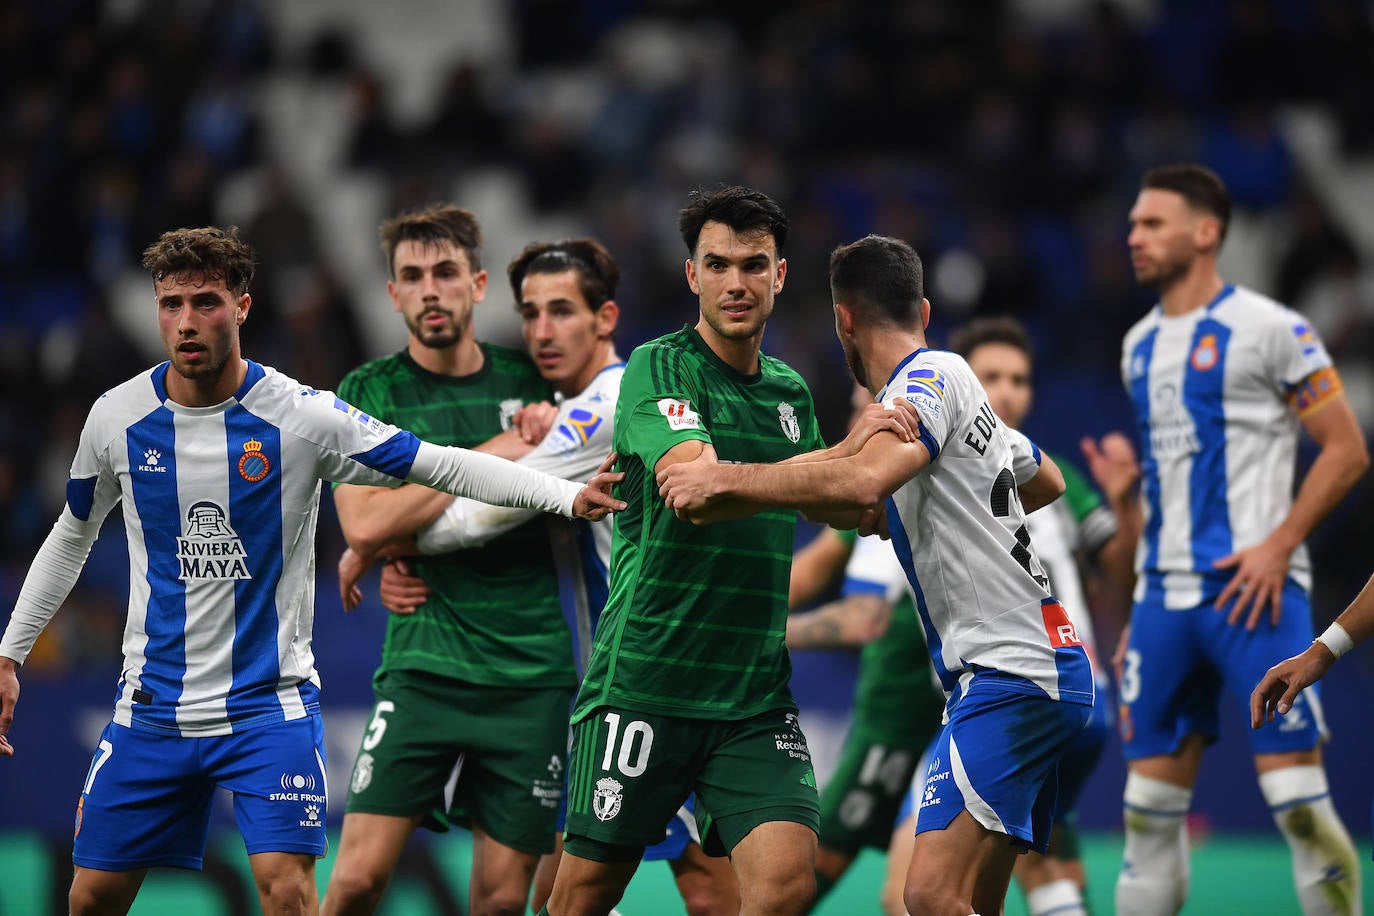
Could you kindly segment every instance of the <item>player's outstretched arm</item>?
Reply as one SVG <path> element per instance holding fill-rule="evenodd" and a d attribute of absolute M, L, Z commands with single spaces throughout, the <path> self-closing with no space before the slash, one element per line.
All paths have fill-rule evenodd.
<path fill-rule="evenodd" d="M 883 595 L 861 593 L 848 596 L 811 611 L 789 615 L 786 625 L 786 643 L 790 649 L 815 649 L 856 648 L 864 646 L 885 634 L 891 621 L 892 606 Z"/>
<path fill-rule="evenodd" d="M 930 453 L 921 441 L 904 442 L 896 435 L 881 434 L 868 440 L 859 454 L 847 458 L 780 464 L 719 464 L 712 451 L 704 460 L 677 463 L 655 470 L 661 498 L 679 517 L 699 525 L 734 518 L 773 507 L 799 509 L 813 520 L 853 525 L 858 511 L 879 503 L 930 464 Z"/>
<path fill-rule="evenodd" d="M 1330 627 L 1303 652 L 1285 660 L 1269 669 L 1254 690 L 1250 699 L 1252 728 L 1258 728 L 1274 719 L 1275 713 L 1287 714 L 1300 691 L 1323 677 L 1339 658 L 1374 632 L 1374 577 L 1370 578 L 1362 590 Z"/>
<path fill-rule="evenodd" d="M 828 586 L 843 569 L 852 552 L 852 546 L 834 528 L 825 528 L 812 541 L 794 553 L 789 583 L 788 608 L 794 608 L 812 601 Z"/>
<path fill-rule="evenodd" d="M 1128 601 L 1134 585 L 1134 555 L 1143 523 L 1137 492 L 1141 471 L 1134 447 L 1126 436 L 1118 432 L 1112 432 L 1097 440 L 1087 437 L 1081 439 L 1080 446 L 1094 481 L 1101 490 L 1116 521 L 1116 532 L 1096 550 L 1094 561 L 1106 575 L 1123 600 Z"/>

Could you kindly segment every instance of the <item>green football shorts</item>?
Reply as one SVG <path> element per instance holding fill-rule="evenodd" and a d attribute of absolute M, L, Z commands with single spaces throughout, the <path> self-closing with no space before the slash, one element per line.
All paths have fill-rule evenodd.
<path fill-rule="evenodd" d="M 551 853 L 562 792 L 572 690 L 564 689 L 521 690 L 473 685 L 422 671 L 387 671 L 375 682 L 376 705 L 362 740 L 351 777 L 346 811 L 404 817 L 425 815 L 423 826 L 443 832 L 450 824 L 477 825 L 499 843 L 529 854 Z M 448 785 L 457 770 L 457 782 Z"/>
<path fill-rule="evenodd" d="M 795 711 L 781 708 L 742 721 L 719 721 L 666 716 L 606 706 L 574 725 L 565 848 L 574 855 L 598 861 L 633 861 L 663 836 L 663 826 L 693 790 L 697 795 L 697 815 L 703 849 L 714 855 L 727 855 L 756 825 L 774 821 L 795 822 L 819 830 L 818 796 L 810 754 Z"/>

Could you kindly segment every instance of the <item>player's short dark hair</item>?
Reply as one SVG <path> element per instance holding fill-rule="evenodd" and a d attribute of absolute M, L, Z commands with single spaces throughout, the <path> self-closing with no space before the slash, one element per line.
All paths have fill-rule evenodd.
<path fill-rule="evenodd" d="M 451 204 L 435 204 L 423 209 L 409 211 L 383 221 L 379 230 L 382 249 L 386 257 L 388 273 L 394 278 L 394 253 L 402 241 L 414 241 L 426 245 L 451 243 L 465 252 L 470 270 L 475 273 L 481 270 L 481 249 L 483 237 L 479 222 L 473 212 Z"/>
<path fill-rule="evenodd" d="M 255 272 L 255 254 L 251 246 L 239 236 L 237 227 L 231 226 L 227 230 L 216 227 L 182 228 L 165 232 L 143 252 L 142 265 L 150 274 L 155 284 L 171 278 L 178 282 L 223 280 L 226 289 L 236 296 L 241 296 L 247 291 Z"/>
<path fill-rule="evenodd" d="M 620 275 L 619 269 L 609 252 L 599 241 L 586 237 L 555 242 L 532 242 L 511 262 L 507 270 L 511 287 L 517 303 L 521 302 L 521 287 L 524 279 L 531 274 L 544 274 L 559 273 L 570 270 L 576 273 L 580 292 L 593 312 L 606 302 L 614 299 Z"/>
<path fill-rule="evenodd" d="M 844 303 L 868 320 L 891 324 L 907 324 L 921 319 L 921 303 L 923 299 L 923 269 L 920 257 L 910 245 L 898 239 L 870 234 L 854 242 L 836 248 L 831 254 L 829 264 L 830 285 L 833 300 Z"/>
<path fill-rule="evenodd" d="M 1232 205 L 1230 196 L 1222 180 L 1214 171 L 1196 163 L 1181 163 L 1160 166 L 1150 169 L 1142 177 L 1140 188 L 1172 191 L 1182 196 L 1192 208 L 1206 212 L 1217 218 L 1220 226 L 1219 242 L 1224 240 L 1229 223 Z"/>
<path fill-rule="evenodd" d="M 988 344 L 1003 344 L 1021 351 L 1029 360 L 1033 360 L 1033 345 L 1025 326 L 1017 319 L 1008 315 L 999 315 L 972 320 L 954 332 L 949 339 L 949 349 L 966 359 L 979 347 Z"/>
<path fill-rule="evenodd" d="M 680 233 L 691 255 L 695 256 L 701 230 L 707 222 L 723 223 L 739 235 L 768 234 L 773 239 L 777 253 L 781 256 L 789 231 L 789 221 L 781 206 L 764 192 L 740 186 L 725 186 L 709 194 L 699 189 L 690 192 L 688 205 L 680 211 L 679 224 Z"/>

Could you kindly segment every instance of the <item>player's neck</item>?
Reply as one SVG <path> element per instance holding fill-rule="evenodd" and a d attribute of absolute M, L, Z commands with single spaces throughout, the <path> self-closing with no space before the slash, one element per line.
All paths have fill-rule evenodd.
<path fill-rule="evenodd" d="M 164 383 L 169 400 L 184 407 L 200 408 L 218 405 L 230 399 L 242 384 L 246 376 L 248 365 L 245 359 L 236 354 L 228 359 L 216 376 L 203 378 L 187 378 L 172 368 L 167 372 Z"/>
<path fill-rule="evenodd" d="M 474 374 L 483 367 L 485 359 L 484 355 L 474 336 L 469 332 L 451 346 L 442 348 L 431 348 L 425 346 L 412 336 L 408 344 L 407 350 L 412 359 L 422 368 L 435 374 L 458 377 Z"/>
<path fill-rule="evenodd" d="M 727 338 L 717 333 L 704 318 L 696 324 L 696 329 L 706 344 L 718 358 L 743 375 L 751 376 L 759 372 L 760 356 L 763 327 L 755 334 L 746 338 Z"/>
<path fill-rule="evenodd" d="M 587 389 L 598 375 L 608 367 L 622 362 L 611 341 L 606 341 L 604 347 L 599 347 L 594 358 L 588 361 L 587 365 L 575 379 L 571 379 L 561 384 L 554 385 L 562 397 L 574 397 Z"/>
<path fill-rule="evenodd" d="M 1160 291 L 1160 307 L 1166 316 L 1179 316 L 1203 307 L 1214 300 L 1225 284 L 1217 271 L 1213 259 L 1198 258 L 1188 272 L 1167 288 Z"/>
<path fill-rule="evenodd" d="M 912 331 L 905 332 L 895 331 L 889 327 L 874 327 L 864 334 L 859 346 L 871 392 L 875 395 L 882 390 L 896 369 L 916 350 L 928 347 L 923 334 Z"/>

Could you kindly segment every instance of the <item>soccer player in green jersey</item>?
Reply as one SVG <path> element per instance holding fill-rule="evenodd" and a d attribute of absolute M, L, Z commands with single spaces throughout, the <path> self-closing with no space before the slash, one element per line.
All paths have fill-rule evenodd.
<path fill-rule="evenodd" d="M 536 518 L 478 548 L 411 561 L 434 592 L 412 615 L 390 614 L 382 661 L 373 681 L 376 704 L 355 762 L 340 847 L 324 903 L 324 913 L 369 913 L 376 907 L 409 836 L 417 826 L 446 829 L 430 812 L 448 812 L 447 820 L 470 827 L 475 841 L 469 903 L 474 914 L 523 912 L 538 857 L 551 851 L 558 796 L 567 746 L 567 714 L 576 677 L 558 592 L 552 545 L 544 521 Z M 550 387 L 525 353 L 476 341 L 471 314 L 486 292 L 487 276 L 480 263 L 481 230 L 473 214 L 454 206 L 437 206 L 386 221 L 380 232 L 391 275 L 387 289 L 409 332 L 406 349 L 353 370 L 341 383 L 339 393 L 362 410 L 443 444 L 475 446 L 512 458 L 529 449 L 510 421 L 524 404 L 549 400 Z M 396 491 L 341 485 L 334 496 L 346 538 L 363 554 L 435 520 L 452 500 L 436 491 L 408 486 Z M 445 787 L 460 760 L 461 774 L 449 798 Z"/>
<path fill-rule="evenodd" d="M 702 839 L 708 851 L 729 853 L 746 913 L 804 913 L 814 893 L 813 866 L 818 818 L 814 772 L 788 683 L 791 670 L 783 635 L 796 514 L 778 511 L 702 528 L 678 520 L 658 496 L 654 473 L 672 464 L 697 460 L 711 447 L 723 460 L 776 461 L 823 447 L 809 391 L 800 377 L 782 362 L 759 353 L 764 329 L 786 276 L 787 218 L 777 203 L 758 191 L 731 186 L 710 194 L 696 193 L 681 214 L 680 229 L 690 254 L 685 276 L 701 307 L 697 323 L 636 348 L 626 367 L 615 417 L 614 442 L 625 477 L 620 493 L 629 505 L 613 537 L 609 595 L 574 712 L 565 851 L 545 914 L 607 914 L 620 899 L 646 847 L 661 838 L 663 825 L 692 789 L 707 816 Z"/>

